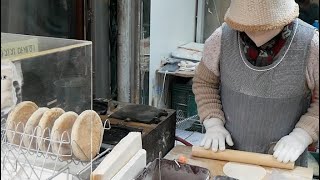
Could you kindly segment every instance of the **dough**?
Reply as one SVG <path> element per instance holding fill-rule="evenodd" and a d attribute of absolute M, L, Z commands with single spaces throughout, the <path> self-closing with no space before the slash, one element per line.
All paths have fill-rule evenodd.
<path fill-rule="evenodd" d="M 34 112 L 28 120 L 25 126 L 25 134 L 23 138 L 23 142 L 25 147 L 32 149 L 36 149 L 37 148 L 36 143 L 36 135 L 35 130 L 39 123 L 39 122 L 43 115 L 49 108 L 43 107 L 40 108 Z"/>
<path fill-rule="evenodd" d="M 260 166 L 237 163 L 229 162 L 224 165 L 223 170 L 224 174 L 230 177 L 235 178 L 241 180 L 262 180 L 266 175 L 267 174 L 265 169 Z"/>
<path fill-rule="evenodd" d="M 49 148 L 50 138 L 50 133 L 55 121 L 64 113 L 64 110 L 60 108 L 51 108 L 45 112 L 40 120 L 37 130 L 37 139 L 38 147 L 39 147 L 41 151 L 48 152 L 46 151 L 51 151 L 51 148 Z"/>
<path fill-rule="evenodd" d="M 7 135 L 8 141 L 15 144 L 20 145 L 20 142 L 23 147 L 23 145 L 21 142 L 22 138 L 22 134 L 18 134 L 24 132 L 24 128 L 27 122 L 27 121 L 30 117 L 38 108 L 38 106 L 34 103 L 30 101 L 25 101 L 20 103 L 11 111 L 11 112 L 8 116 L 6 123 Z M 15 131 L 16 132 L 11 132 L 11 131 Z"/>
<path fill-rule="evenodd" d="M 95 111 L 91 110 L 86 110 L 79 115 L 76 121 L 73 126 L 71 134 L 71 142 L 73 154 L 79 159 L 82 161 L 89 161 L 97 155 L 100 149 L 100 147 L 102 142 L 104 130 L 103 126 L 102 121 L 99 116 Z"/>
<path fill-rule="evenodd" d="M 65 113 L 58 118 L 54 123 L 51 133 L 51 140 L 52 152 L 56 154 L 59 154 L 62 160 L 66 160 L 71 159 L 72 155 L 71 142 L 71 132 L 73 125 L 76 120 L 78 116 L 78 114 L 70 111 Z"/>

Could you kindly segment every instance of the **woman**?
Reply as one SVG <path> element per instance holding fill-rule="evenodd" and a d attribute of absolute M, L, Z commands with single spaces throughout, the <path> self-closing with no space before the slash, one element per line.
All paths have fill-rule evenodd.
<path fill-rule="evenodd" d="M 297 165 L 306 166 L 305 149 L 313 142 L 318 141 L 319 130 L 319 34 L 313 27 L 299 19 L 299 7 L 294 0 L 271 0 L 265 1 L 233 0 L 225 16 L 225 23 L 214 32 L 206 41 L 203 58 L 196 71 L 193 86 L 201 122 L 206 127 L 206 134 L 200 145 L 207 149 L 224 151 L 226 147 L 225 143 L 233 148 L 238 150 L 262 153 L 272 153 L 277 160 L 284 163 L 296 161 Z M 314 101 L 310 104 L 311 91 L 314 96 Z"/>

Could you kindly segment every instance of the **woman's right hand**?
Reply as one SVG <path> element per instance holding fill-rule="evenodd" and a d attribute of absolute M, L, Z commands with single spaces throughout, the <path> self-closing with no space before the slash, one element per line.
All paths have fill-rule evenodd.
<path fill-rule="evenodd" d="M 223 123 L 222 120 L 221 120 L 217 118 L 212 118 L 204 121 L 203 124 L 205 126 L 206 132 L 204 137 L 200 145 L 206 149 L 212 149 L 212 151 L 217 152 L 218 150 L 222 151 L 225 150 L 225 142 L 226 144 L 226 141 L 229 146 L 233 146 L 233 142 L 230 134 L 225 128 Z"/>

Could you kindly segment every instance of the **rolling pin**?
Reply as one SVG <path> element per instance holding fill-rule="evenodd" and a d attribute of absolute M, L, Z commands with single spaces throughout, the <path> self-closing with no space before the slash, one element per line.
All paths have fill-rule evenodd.
<path fill-rule="evenodd" d="M 207 150 L 202 147 L 198 147 L 194 146 L 192 148 L 192 156 L 197 157 L 211 159 L 220 160 L 225 161 L 242 163 L 258 165 L 275 168 L 289 169 L 290 170 L 294 169 L 294 163 L 291 162 L 287 163 L 282 163 L 276 160 L 272 155 L 266 154 L 255 153 L 242 151 L 233 150 L 229 150 L 214 152 L 211 150 Z"/>

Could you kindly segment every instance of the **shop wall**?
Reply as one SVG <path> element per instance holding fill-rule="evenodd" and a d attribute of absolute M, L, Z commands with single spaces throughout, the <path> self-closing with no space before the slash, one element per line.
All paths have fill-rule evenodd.
<path fill-rule="evenodd" d="M 159 83 L 156 77 L 156 71 L 160 66 L 162 60 L 169 56 L 172 51 L 178 46 L 186 43 L 195 41 L 196 11 L 196 0 L 151 0 L 151 6 L 150 29 L 150 65 L 149 88 L 149 104 L 155 106 L 158 104 L 157 102 L 161 92 L 161 83 Z"/>

